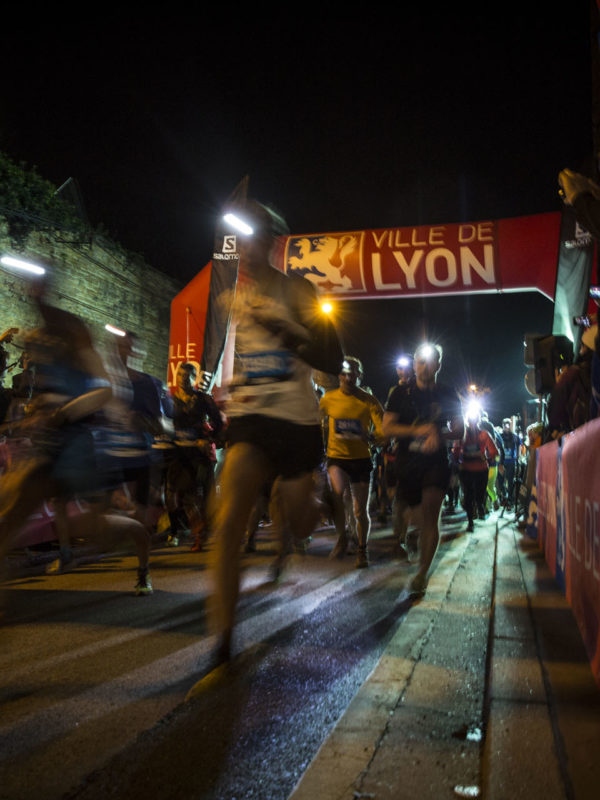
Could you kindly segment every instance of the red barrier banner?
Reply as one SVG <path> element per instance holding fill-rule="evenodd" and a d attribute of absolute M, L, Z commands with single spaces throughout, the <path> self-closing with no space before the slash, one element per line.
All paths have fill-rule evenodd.
<path fill-rule="evenodd" d="M 600 479 L 600 454 L 597 447 L 600 437 L 600 419 L 596 419 L 564 437 L 562 451 L 563 491 L 562 503 L 565 517 L 566 596 L 580 628 L 592 665 L 594 673 L 600 683 Z"/>
<path fill-rule="evenodd" d="M 559 443 L 555 441 L 545 445 L 537 450 L 536 488 L 538 541 L 545 554 L 546 560 L 556 578 L 557 507 L 556 501 L 557 493 L 557 472 L 559 452 Z"/>
<path fill-rule="evenodd" d="M 286 237 L 282 254 L 276 266 L 288 273 L 297 273 L 312 281 L 321 293 L 339 295 L 342 299 L 390 297 L 410 297 L 487 292 L 537 290 L 552 298 L 554 291 L 561 214 L 553 213 L 499 220 L 304 235 Z"/>
<path fill-rule="evenodd" d="M 545 445 L 538 450 L 536 481 L 537 489 L 539 543 L 544 550 L 547 562 L 559 584 L 563 587 L 582 635 L 596 681 L 600 684 L 600 483 L 598 476 L 600 469 L 600 453 L 597 446 L 600 439 L 600 419 L 596 419 L 564 436 L 559 446 L 556 442 Z"/>

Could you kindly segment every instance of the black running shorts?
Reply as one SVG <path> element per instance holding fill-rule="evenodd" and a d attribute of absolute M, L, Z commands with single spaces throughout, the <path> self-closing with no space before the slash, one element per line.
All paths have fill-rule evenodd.
<path fill-rule="evenodd" d="M 287 479 L 297 478 L 316 469 L 324 458 L 322 434 L 320 425 L 302 425 L 262 415 L 247 415 L 230 419 L 227 431 L 227 442 L 230 447 L 238 443 L 251 444 L 263 452 L 272 468 L 272 476 Z"/>
<path fill-rule="evenodd" d="M 424 455 L 419 453 L 398 455 L 396 460 L 397 494 L 402 499 L 411 507 L 420 505 L 422 498 L 422 492 L 424 488 L 436 487 L 445 492 L 448 488 L 450 477 L 450 469 L 445 452 L 440 454 Z"/>
<path fill-rule="evenodd" d="M 334 466 L 338 467 L 344 471 L 349 477 L 351 483 L 369 483 L 371 476 L 373 466 L 370 458 L 354 459 L 327 458 L 327 467 Z"/>

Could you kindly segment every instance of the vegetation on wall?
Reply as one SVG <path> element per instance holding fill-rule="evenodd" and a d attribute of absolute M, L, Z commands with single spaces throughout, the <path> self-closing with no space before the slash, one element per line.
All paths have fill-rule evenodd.
<path fill-rule="evenodd" d="M 38 231 L 59 229 L 72 231 L 80 234 L 84 232 L 85 226 L 73 205 L 57 194 L 57 187 L 39 175 L 35 166 L 29 167 L 23 163 L 17 164 L 4 153 L 0 152 L 0 215 L 6 219 L 9 237 L 17 247 L 22 247 L 30 233 L 34 230 Z"/>

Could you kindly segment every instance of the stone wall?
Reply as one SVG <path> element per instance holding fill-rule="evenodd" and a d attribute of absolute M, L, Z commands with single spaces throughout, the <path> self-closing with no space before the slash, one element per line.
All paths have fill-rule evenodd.
<path fill-rule="evenodd" d="M 104 357 L 114 344 L 114 336 L 104 329 L 106 323 L 133 331 L 141 337 L 146 356 L 136 366 L 166 382 L 168 354 L 170 306 L 172 298 L 182 289 L 182 284 L 146 264 L 141 257 L 128 253 L 117 244 L 95 234 L 91 240 L 83 241 L 76 235 L 63 232 L 31 232 L 19 253 L 8 239 L 6 221 L 0 217 L 0 255 L 9 254 L 40 263 L 48 268 L 52 276 L 48 298 L 52 304 L 76 314 L 88 325 L 100 352 Z M 25 331 L 40 324 L 35 307 L 28 293 L 30 279 L 8 268 L 0 268 L 0 333 L 13 325 L 22 331 L 14 340 L 19 343 Z M 19 353 L 9 346 L 9 360 Z"/>

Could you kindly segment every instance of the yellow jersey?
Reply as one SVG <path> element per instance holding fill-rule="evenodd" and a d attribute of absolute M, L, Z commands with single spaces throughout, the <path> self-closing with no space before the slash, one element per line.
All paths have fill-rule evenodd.
<path fill-rule="evenodd" d="M 327 456 L 331 458 L 350 459 L 358 459 L 369 458 L 371 454 L 370 445 L 367 438 L 372 432 L 376 441 L 383 441 L 382 425 L 383 409 L 378 400 L 372 395 L 360 389 L 356 390 L 356 394 L 346 394 L 338 388 L 325 393 L 320 400 L 321 418 L 327 421 L 326 435 L 327 439 Z"/>

